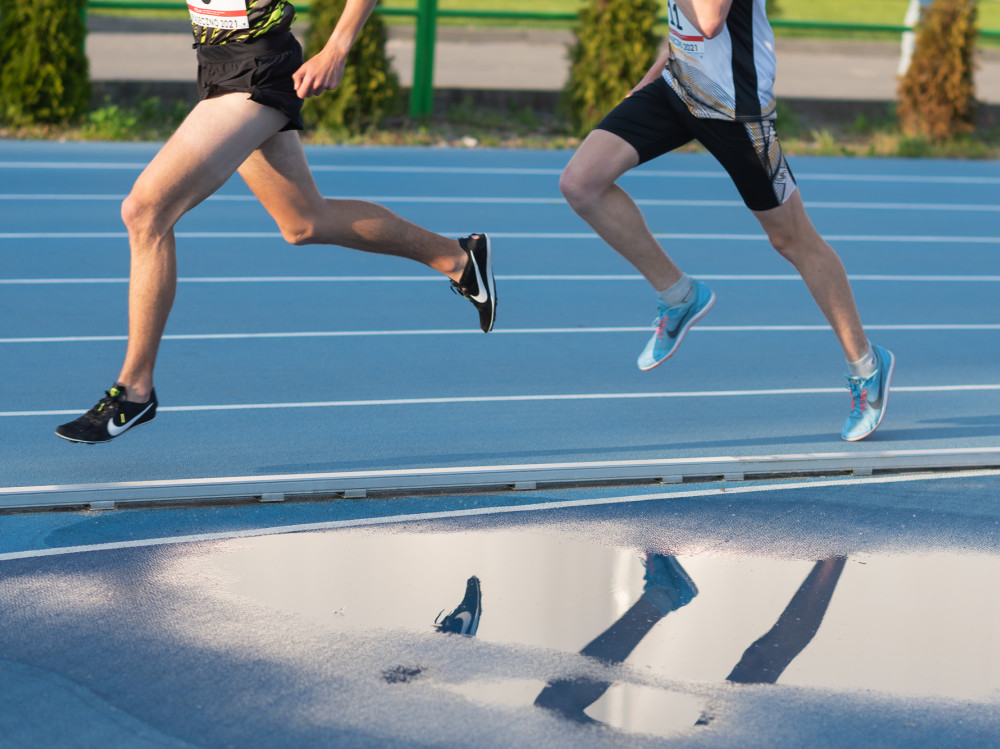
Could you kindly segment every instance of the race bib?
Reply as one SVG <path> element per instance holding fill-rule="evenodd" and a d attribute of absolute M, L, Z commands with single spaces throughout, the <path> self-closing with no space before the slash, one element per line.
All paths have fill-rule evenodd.
<path fill-rule="evenodd" d="M 249 29 L 249 23 L 245 0 L 186 0 L 192 23 L 198 26 L 211 28 L 232 30 L 237 29 Z"/>
<path fill-rule="evenodd" d="M 676 50 L 692 56 L 703 56 L 705 52 L 705 39 L 691 22 L 687 19 L 673 0 L 668 0 L 668 12 L 670 31 L 670 38 L 671 46 Z"/>

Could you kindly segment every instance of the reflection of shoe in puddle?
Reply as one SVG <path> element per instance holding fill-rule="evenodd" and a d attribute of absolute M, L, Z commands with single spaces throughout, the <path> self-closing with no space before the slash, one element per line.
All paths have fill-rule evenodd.
<path fill-rule="evenodd" d="M 454 633 L 472 636 L 476 634 L 482 609 L 480 581 L 475 575 L 468 579 L 464 598 L 455 610 L 439 622 L 442 611 L 435 620 L 436 631 L 447 633 Z"/>
<path fill-rule="evenodd" d="M 699 593 L 693 581 L 673 556 L 647 553 L 645 560 L 645 583 L 642 597 L 654 606 L 664 615 L 688 604 Z"/>

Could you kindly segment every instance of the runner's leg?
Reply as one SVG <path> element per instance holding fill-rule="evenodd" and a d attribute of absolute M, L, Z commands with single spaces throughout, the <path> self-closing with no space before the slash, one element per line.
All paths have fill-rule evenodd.
<path fill-rule="evenodd" d="M 239 174 L 274 219 L 286 240 L 294 244 L 332 244 L 358 250 L 407 258 L 420 262 L 442 273 L 454 281 L 459 281 L 469 257 L 456 240 L 446 238 L 407 221 L 379 204 L 358 200 L 324 198 L 316 186 L 297 132 L 287 131 L 274 134 L 252 152 L 239 168 Z"/>
<path fill-rule="evenodd" d="M 249 101 L 246 94 L 230 94 L 200 101 L 139 177 L 122 207 L 122 216 L 128 230 L 131 253 L 129 300 L 129 336 L 126 356 L 118 381 L 126 386 L 129 400 L 146 401 L 153 389 L 153 371 L 159 344 L 174 298 L 176 286 L 176 267 L 174 227 L 181 216 L 220 188 L 252 151 L 286 124 L 287 118 L 277 110 Z"/>
<path fill-rule="evenodd" d="M 797 269 L 838 339 L 848 361 L 858 361 L 868 353 L 868 341 L 860 319 L 846 273 L 838 255 L 817 232 L 806 213 L 799 191 L 796 190 L 783 205 L 769 210 L 753 212 L 770 239 L 772 246 Z"/>
<path fill-rule="evenodd" d="M 604 240 L 635 267 L 656 290 L 666 289 L 679 280 L 682 274 L 651 233 L 639 208 L 628 194 L 615 183 L 618 178 L 639 163 L 639 155 L 635 148 L 622 138 L 606 130 L 594 130 L 588 135 L 563 171 L 560 181 L 560 190 L 570 205 L 595 231 Z"/>

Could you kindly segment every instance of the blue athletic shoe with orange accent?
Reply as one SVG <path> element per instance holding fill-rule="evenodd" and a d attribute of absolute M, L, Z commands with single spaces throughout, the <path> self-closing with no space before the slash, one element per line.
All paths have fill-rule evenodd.
<path fill-rule="evenodd" d="M 661 613 L 665 615 L 691 602 L 698 593 L 697 587 L 675 557 L 659 554 L 647 553 L 645 559 L 645 583 L 642 596 L 655 606 Z"/>
<path fill-rule="evenodd" d="M 876 430 L 884 418 L 895 365 L 895 357 L 891 352 L 880 346 L 872 346 L 878 360 L 878 369 L 870 378 L 847 376 L 848 384 L 852 399 L 851 410 L 846 420 L 841 436 L 845 441 L 857 441 L 866 437 Z"/>
<path fill-rule="evenodd" d="M 669 307 L 660 301 L 657 317 L 654 321 L 654 333 L 639 356 L 637 362 L 639 369 L 645 371 L 656 367 L 674 354 L 689 329 L 711 309 L 715 302 L 715 294 L 705 284 L 693 279 L 693 290 L 691 302 L 675 307 Z"/>

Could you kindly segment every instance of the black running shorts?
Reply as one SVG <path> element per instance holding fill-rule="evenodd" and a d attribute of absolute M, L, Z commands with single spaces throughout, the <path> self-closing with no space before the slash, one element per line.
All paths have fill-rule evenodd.
<path fill-rule="evenodd" d="M 235 92 L 247 92 L 251 100 L 276 109 L 287 116 L 289 121 L 282 130 L 303 130 L 304 126 L 301 113 L 303 102 L 295 92 L 292 75 L 303 63 L 302 48 L 292 33 L 287 31 L 273 36 L 265 36 L 248 42 L 233 42 L 217 45 L 196 45 L 198 62 L 198 81 L 200 100 Z"/>
<path fill-rule="evenodd" d="M 772 121 L 734 121 L 698 118 L 692 115 L 683 102 L 661 77 L 625 99 L 598 124 L 596 128 L 616 134 L 634 147 L 642 164 L 696 139 L 716 158 L 729 174 L 748 208 L 755 211 L 766 211 L 782 205 L 794 192 L 796 183 L 782 151 Z"/>

